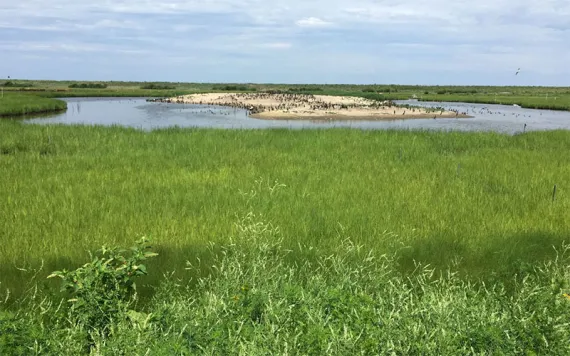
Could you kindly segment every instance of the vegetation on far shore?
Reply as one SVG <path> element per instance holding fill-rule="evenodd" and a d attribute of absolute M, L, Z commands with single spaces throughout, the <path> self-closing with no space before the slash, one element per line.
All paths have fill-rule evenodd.
<path fill-rule="evenodd" d="M 65 101 L 49 98 L 38 97 L 38 96 L 26 93 L 13 92 L 9 91 L 5 91 L 0 98 L 0 117 L 5 117 L 22 116 L 45 113 L 56 112 L 66 110 L 67 104 Z"/>
<path fill-rule="evenodd" d="M 301 84 L 297 85 L 289 84 L 241 84 L 229 83 L 225 84 L 156 82 L 150 83 L 109 81 L 105 82 L 43 81 L 19 80 L 11 80 L 3 84 L 4 91 L 26 92 L 42 97 L 171 97 L 179 95 L 217 91 L 223 92 L 228 91 L 249 92 L 247 91 L 295 93 L 327 95 L 358 96 L 376 100 L 397 100 L 414 99 L 428 101 L 437 101 L 519 105 L 526 108 L 561 110 L 570 110 L 570 87 L 519 87 L 473 86 L 422 86 L 400 85 L 371 85 Z M 24 109 L 15 111 L 22 113 Z"/>
<path fill-rule="evenodd" d="M 107 88 L 107 84 L 101 83 L 74 83 L 69 85 L 69 88 L 89 89 L 103 89 Z"/>

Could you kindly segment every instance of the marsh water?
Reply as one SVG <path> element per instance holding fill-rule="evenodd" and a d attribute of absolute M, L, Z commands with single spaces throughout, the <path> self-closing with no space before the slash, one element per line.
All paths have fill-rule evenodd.
<path fill-rule="evenodd" d="M 419 119 L 372 121 L 277 120 L 266 120 L 250 118 L 244 110 L 217 106 L 147 102 L 141 98 L 70 98 L 65 100 L 68 104 L 68 110 L 63 113 L 35 118 L 24 119 L 24 123 L 43 124 L 63 124 L 116 125 L 138 128 L 144 130 L 150 130 L 171 127 L 219 128 L 228 129 L 247 129 L 288 128 L 292 129 L 346 127 L 364 129 L 423 129 L 473 131 L 493 131 L 511 134 L 524 131 L 563 129 L 570 129 L 570 111 L 558 111 L 527 109 L 514 106 L 482 104 L 435 102 L 424 102 L 408 100 L 398 101 L 395 103 L 426 107 L 441 107 L 467 113 L 473 118 L 453 119 Z"/>

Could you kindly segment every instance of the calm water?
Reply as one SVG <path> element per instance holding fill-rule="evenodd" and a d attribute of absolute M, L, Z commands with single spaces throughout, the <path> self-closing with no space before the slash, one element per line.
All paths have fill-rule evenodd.
<path fill-rule="evenodd" d="M 513 106 L 481 104 L 402 101 L 397 103 L 428 107 L 442 107 L 466 112 L 474 118 L 464 119 L 419 119 L 384 121 L 340 121 L 326 122 L 311 120 L 264 120 L 249 118 L 244 110 L 213 106 L 184 104 L 148 103 L 143 99 L 137 98 L 71 98 L 65 100 L 69 103 L 67 112 L 51 116 L 24 120 L 26 123 L 43 124 L 78 124 L 101 125 L 118 125 L 149 130 L 170 127 L 199 127 L 237 129 L 272 128 L 319 128 L 346 127 L 366 129 L 422 129 L 476 131 L 494 131 L 506 133 L 514 133 L 523 131 L 525 126 L 527 131 L 561 129 L 570 129 L 570 112 L 525 109 Z"/>

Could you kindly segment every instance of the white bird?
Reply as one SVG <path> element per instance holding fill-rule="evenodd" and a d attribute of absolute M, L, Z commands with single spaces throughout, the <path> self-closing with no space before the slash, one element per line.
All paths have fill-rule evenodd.
<path fill-rule="evenodd" d="M 518 68 L 515 74 L 516 75 L 518 75 L 521 69 L 519 68 Z"/>

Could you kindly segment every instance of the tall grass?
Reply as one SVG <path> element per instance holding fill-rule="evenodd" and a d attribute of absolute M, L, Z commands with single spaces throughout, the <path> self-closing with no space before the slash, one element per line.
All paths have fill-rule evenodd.
<path fill-rule="evenodd" d="M 87 251 L 108 243 L 126 245 L 144 235 L 153 238 L 163 258 L 154 262 L 153 271 L 177 270 L 189 257 L 205 255 L 209 242 L 223 242 L 234 233 L 234 217 L 246 205 L 282 229 L 285 247 L 293 250 L 291 261 L 310 260 L 328 252 L 346 237 L 380 253 L 395 253 L 401 271 L 413 270 L 415 260 L 443 269 L 454 263 L 462 275 L 507 280 L 515 270 L 553 257 L 554 249 L 569 239 L 570 226 L 570 157 L 563 153 L 570 149 L 569 131 L 536 132 L 513 136 L 490 133 L 446 133 L 442 132 L 331 130 L 290 131 L 286 130 L 242 131 L 171 129 L 149 132 L 116 127 L 22 125 L 16 122 L 0 122 L 0 242 L 0 288 L 16 292 L 30 273 L 44 263 L 44 272 L 78 265 L 87 258 Z M 312 245 L 314 250 L 298 250 L 299 244 Z M 556 200 L 552 202 L 552 187 L 558 185 Z M 153 274 L 147 282 L 156 281 L 160 274 Z M 204 256 L 204 275 L 209 262 Z"/>
<path fill-rule="evenodd" d="M 567 296 L 570 277 L 568 248 L 561 249 L 556 261 L 537 264 L 523 276 L 512 276 L 516 287 L 509 293 L 501 283 L 490 285 L 475 285 L 460 279 L 451 269 L 439 275 L 428 267 L 420 265 L 404 278 L 394 268 L 395 262 L 391 256 L 377 256 L 366 247 L 357 245 L 347 239 L 338 242 L 326 253 L 321 253 L 314 259 L 291 265 L 285 262 L 291 251 L 285 247 L 280 229 L 257 215 L 251 213 L 235 217 L 235 233 L 215 251 L 211 249 L 211 274 L 190 286 L 167 274 L 150 302 L 144 305 L 125 301 L 105 314 L 108 318 L 102 326 L 84 316 L 96 316 L 99 311 L 68 307 L 69 303 L 31 288 L 18 303 L 16 310 L 1 312 L 4 303 L 0 302 L 0 354 L 43 354 L 74 355 L 85 354 L 220 355 L 300 354 L 305 355 L 389 354 L 424 355 L 543 354 L 563 355 L 570 353 L 570 301 Z M 95 297 L 97 301 L 114 300 L 104 290 Z M 184 273 L 191 274 L 197 261 L 190 260 Z"/>
<path fill-rule="evenodd" d="M 67 104 L 63 101 L 54 99 L 44 98 L 29 94 L 18 93 L 6 91 L 0 99 L 0 117 L 28 115 L 33 114 L 61 111 L 67 109 Z"/>

